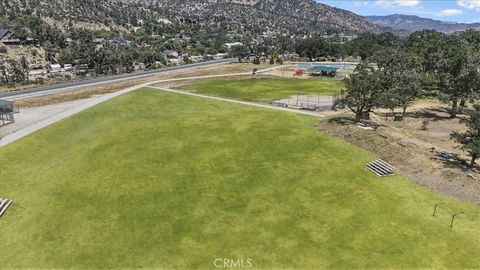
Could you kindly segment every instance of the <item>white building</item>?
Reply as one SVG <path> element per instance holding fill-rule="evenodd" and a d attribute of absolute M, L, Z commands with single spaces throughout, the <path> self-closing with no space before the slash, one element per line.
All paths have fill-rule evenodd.
<path fill-rule="evenodd" d="M 224 45 L 229 49 L 230 49 L 235 46 L 243 46 L 243 44 L 239 42 L 234 42 L 232 43 L 225 43 Z"/>

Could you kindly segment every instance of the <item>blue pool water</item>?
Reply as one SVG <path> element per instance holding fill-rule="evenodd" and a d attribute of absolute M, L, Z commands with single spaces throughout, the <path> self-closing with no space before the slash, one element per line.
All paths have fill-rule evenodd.
<path fill-rule="evenodd" d="M 312 68 L 316 66 L 332 67 L 337 68 L 341 70 L 354 70 L 357 64 L 349 63 L 344 64 L 342 63 L 324 63 L 319 62 L 315 63 L 301 63 L 297 64 L 299 69 L 307 70 Z"/>

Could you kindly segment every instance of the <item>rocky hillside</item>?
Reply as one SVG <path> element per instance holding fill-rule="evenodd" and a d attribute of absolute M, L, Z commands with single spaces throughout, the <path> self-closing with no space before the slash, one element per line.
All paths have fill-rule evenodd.
<path fill-rule="evenodd" d="M 447 22 L 419 17 L 417 16 L 394 14 L 395 15 L 383 16 L 370 16 L 366 17 L 369 21 L 383 27 L 390 27 L 398 30 L 419 31 L 426 29 L 430 29 L 435 30 L 446 33 L 452 33 L 458 31 L 464 31 L 468 29 L 480 29 L 480 23 L 476 23 L 470 24 L 463 23 Z"/>
<path fill-rule="evenodd" d="M 112 29 L 130 29 L 147 22 L 167 22 L 207 26 L 223 27 L 241 34 L 250 33 L 257 34 L 266 32 L 298 34 L 322 33 L 326 31 L 334 31 L 348 33 L 354 33 L 367 31 L 376 32 L 382 31 L 382 27 L 378 26 L 351 12 L 317 3 L 313 0 L 106 0 L 102 1 L 90 0 L 0 0 L 0 14 L 31 13 L 38 15 L 52 23 L 57 23 L 58 27 L 67 26 L 88 26 Z"/>

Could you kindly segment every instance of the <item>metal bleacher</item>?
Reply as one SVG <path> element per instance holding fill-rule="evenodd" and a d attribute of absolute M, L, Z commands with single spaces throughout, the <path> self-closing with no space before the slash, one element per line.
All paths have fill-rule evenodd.
<path fill-rule="evenodd" d="M 4 199 L 0 198 L 0 218 L 3 215 L 12 202 L 12 200 L 10 199 Z"/>
<path fill-rule="evenodd" d="M 394 174 L 395 168 L 391 165 L 384 161 L 380 159 L 378 159 L 371 162 L 367 163 L 366 168 L 377 175 L 377 176 L 382 177 L 393 176 Z"/>

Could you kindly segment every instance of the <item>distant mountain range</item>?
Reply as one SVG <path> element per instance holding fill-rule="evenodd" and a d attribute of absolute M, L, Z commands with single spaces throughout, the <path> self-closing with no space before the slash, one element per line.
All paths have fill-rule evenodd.
<path fill-rule="evenodd" d="M 393 14 L 395 15 L 383 16 L 366 16 L 365 18 L 369 21 L 380 26 L 387 27 L 397 30 L 406 30 L 411 32 L 424 30 L 425 29 L 430 29 L 445 33 L 452 33 L 458 31 L 464 31 L 468 29 L 480 29 L 480 23 L 476 23 L 470 24 L 464 23 L 448 22 L 424 18 L 417 16 L 409 15 Z"/>
<path fill-rule="evenodd" d="M 378 16 L 371 16 L 363 17 L 352 12 L 318 3 L 314 0 L 102 0 L 0 0 L 0 16 L 13 16 L 17 14 L 35 14 L 56 27 L 64 28 L 68 26 L 72 27 L 126 31 L 130 31 L 148 22 L 155 24 L 166 22 L 174 25 L 178 24 L 204 28 L 224 29 L 233 35 L 250 36 L 282 34 L 288 36 L 305 36 L 329 33 L 337 33 L 354 34 L 362 32 L 371 32 L 375 33 L 390 32 L 401 35 L 411 32 L 426 29 L 433 29 L 447 33 L 474 28 L 480 29 L 480 23 L 472 24 L 445 22 L 413 16 L 402 15 Z"/>

